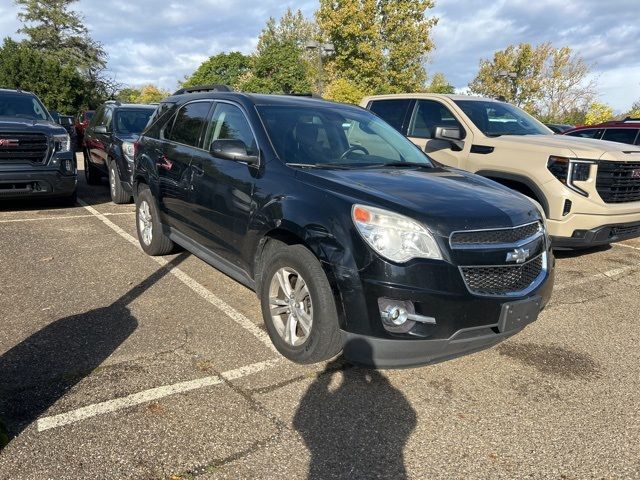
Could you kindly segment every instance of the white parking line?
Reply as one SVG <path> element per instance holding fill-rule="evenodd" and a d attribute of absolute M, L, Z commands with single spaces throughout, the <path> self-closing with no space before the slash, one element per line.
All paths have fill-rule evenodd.
<path fill-rule="evenodd" d="M 249 332 L 272 351 L 278 353 L 268 335 L 257 325 L 241 313 L 214 294 L 183 271 L 176 267 L 170 265 L 169 261 L 162 257 L 149 257 L 161 266 L 168 268 L 170 273 L 177 278 L 184 284 L 201 297 L 224 313 L 240 326 Z M 119 235 L 137 248 L 141 250 L 138 240 L 108 219 L 104 214 L 102 214 L 82 200 L 78 199 L 79 204 Z"/>
<path fill-rule="evenodd" d="M 611 244 L 615 247 L 622 247 L 630 249 L 632 249 L 640 251 L 640 247 L 637 247 L 621 243 L 616 243 L 618 244 Z"/>
<path fill-rule="evenodd" d="M 12 219 L 0 220 L 0 223 L 13 223 L 32 222 L 37 221 L 58 220 L 69 219 L 86 218 L 90 218 L 95 216 L 91 214 L 81 215 L 57 216 L 44 217 L 32 218 L 24 218 Z M 126 212 L 106 213 L 102 215 L 109 216 L 113 216 L 130 215 L 135 214 L 135 211 L 131 212 Z"/>
<path fill-rule="evenodd" d="M 160 399 L 168 396 L 222 384 L 225 380 L 230 381 L 254 374 L 276 365 L 281 359 L 272 359 L 225 372 L 221 374 L 154 388 L 143 391 L 126 396 L 91 405 L 57 415 L 42 418 L 37 421 L 37 428 L 39 432 L 67 425 L 99 415 L 110 413 L 123 409 Z"/>
<path fill-rule="evenodd" d="M 609 279 L 630 271 L 636 270 L 640 270 L 640 265 L 636 265 L 634 266 L 630 266 L 622 267 L 614 269 L 604 272 L 602 272 L 575 280 L 570 283 L 565 283 L 558 285 L 554 285 L 554 291 L 564 290 L 571 287 L 585 284 L 590 283 L 595 280 L 602 279 Z"/>

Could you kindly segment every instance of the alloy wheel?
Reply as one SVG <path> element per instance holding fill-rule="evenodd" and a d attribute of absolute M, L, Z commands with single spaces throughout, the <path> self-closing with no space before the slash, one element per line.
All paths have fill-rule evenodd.
<path fill-rule="evenodd" d="M 139 231 L 142 238 L 143 243 L 148 246 L 150 245 L 153 239 L 153 225 L 152 218 L 149 205 L 146 200 L 142 200 L 138 208 L 138 221 Z"/>
<path fill-rule="evenodd" d="M 270 282 L 269 295 L 269 305 L 273 323 L 279 336 L 290 346 L 299 346 L 305 343 L 309 337 L 313 323 L 313 309 L 310 292 L 307 283 L 299 273 L 290 267 L 283 267 L 276 271 Z"/>

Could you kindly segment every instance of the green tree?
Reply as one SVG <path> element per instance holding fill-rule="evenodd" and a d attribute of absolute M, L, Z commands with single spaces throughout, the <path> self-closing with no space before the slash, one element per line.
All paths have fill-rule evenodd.
<path fill-rule="evenodd" d="M 300 11 L 294 12 L 289 9 L 278 22 L 273 18 L 269 19 L 258 40 L 257 48 L 252 60 L 252 66 L 251 71 L 242 76 L 239 82 L 239 86 L 242 90 L 263 93 L 301 93 L 310 91 L 312 83 L 309 61 L 305 55 L 305 46 L 310 37 L 313 27 L 304 17 Z"/>
<path fill-rule="evenodd" d="M 443 73 L 436 73 L 432 78 L 426 89 L 426 91 L 430 93 L 447 94 L 455 94 L 455 87 L 449 83 Z"/>
<path fill-rule="evenodd" d="M 639 99 L 632 105 L 630 110 L 629 110 L 625 116 L 626 117 L 628 116 L 634 118 L 640 118 L 640 99 Z"/>
<path fill-rule="evenodd" d="M 92 40 L 82 18 L 72 7 L 78 0 L 15 0 L 15 4 L 23 8 L 17 15 L 23 26 L 19 31 L 25 35 L 30 46 L 42 52 L 57 56 L 61 62 L 68 63 L 83 69 L 95 67 L 102 68 L 106 67 L 106 53 L 98 42 Z"/>
<path fill-rule="evenodd" d="M 6 37 L 0 49 L 0 85 L 9 88 L 17 88 L 35 93 L 43 102 L 48 109 L 66 114 L 74 114 L 83 107 L 89 88 L 85 78 L 71 65 L 62 65 L 55 59 L 38 51 L 23 42 L 18 43 Z"/>
<path fill-rule="evenodd" d="M 140 88 L 126 87 L 117 92 L 117 94 L 113 97 L 117 100 L 123 103 L 137 103 L 137 99 L 139 98 L 141 92 Z"/>
<path fill-rule="evenodd" d="M 555 48 L 548 42 L 534 47 L 526 42 L 518 45 L 510 45 L 506 49 L 495 52 L 493 60 L 481 60 L 479 72 L 469 86 L 472 93 L 495 98 L 501 98 L 539 116 L 543 120 L 551 122 L 561 122 L 574 115 L 576 111 L 586 111 L 587 106 L 592 102 L 595 95 L 595 80 L 589 79 L 590 67 L 568 47 Z"/>
<path fill-rule="evenodd" d="M 344 78 L 337 78 L 329 83 L 324 90 L 325 97 L 338 102 L 358 104 L 367 94 L 354 83 Z"/>
<path fill-rule="evenodd" d="M 335 48 L 335 53 L 328 63 L 328 73 L 332 80 L 343 78 L 366 94 L 417 91 L 424 89 L 426 74 L 423 64 L 426 56 L 434 46 L 430 38 L 430 30 L 436 23 L 436 18 L 427 18 L 426 12 L 435 5 L 432 0 L 358 0 L 350 2 L 343 0 L 320 0 L 320 7 L 316 14 L 317 21 L 323 38 L 331 42 Z"/>
<path fill-rule="evenodd" d="M 585 118 L 585 125 L 592 125 L 597 124 L 608 121 L 613 117 L 614 113 L 613 109 L 609 106 L 602 103 L 595 102 L 590 104 L 586 113 Z"/>
<path fill-rule="evenodd" d="M 217 84 L 227 85 L 233 88 L 237 88 L 241 79 L 250 71 L 252 64 L 251 57 L 246 56 L 239 52 L 231 52 L 229 53 L 222 53 L 212 56 L 198 67 L 198 69 L 183 82 L 182 86 L 186 87 L 202 85 Z"/>

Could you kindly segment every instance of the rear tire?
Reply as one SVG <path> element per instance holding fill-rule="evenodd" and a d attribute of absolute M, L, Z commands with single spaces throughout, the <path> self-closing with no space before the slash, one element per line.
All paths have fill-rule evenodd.
<path fill-rule="evenodd" d="M 97 169 L 97 168 L 93 166 L 89 160 L 89 153 L 85 148 L 83 151 L 84 169 L 85 177 L 87 184 L 92 185 L 99 185 L 101 182 L 102 175 Z"/>
<path fill-rule="evenodd" d="M 149 255 L 154 256 L 165 255 L 171 253 L 174 249 L 174 242 L 164 233 L 154 198 L 148 186 L 142 183 L 139 187 L 136 204 L 136 222 L 138 238 L 143 251 Z"/>
<path fill-rule="evenodd" d="M 319 262 L 313 253 L 301 245 L 289 246 L 279 241 L 271 240 L 265 248 L 263 268 L 260 284 L 257 290 L 260 298 L 263 316 L 269 336 L 277 349 L 282 355 L 296 363 L 307 364 L 328 360 L 342 351 L 342 344 L 335 301 L 329 282 Z"/>
<path fill-rule="evenodd" d="M 123 187 L 115 160 L 109 161 L 109 182 L 111 199 L 114 204 L 127 204 L 131 202 L 131 196 Z"/>

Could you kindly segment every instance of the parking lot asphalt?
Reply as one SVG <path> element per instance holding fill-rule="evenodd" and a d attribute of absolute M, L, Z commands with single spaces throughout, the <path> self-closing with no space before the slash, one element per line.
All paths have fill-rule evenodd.
<path fill-rule="evenodd" d="M 534 324 L 495 348 L 441 364 L 414 369 L 378 371 L 350 367 L 339 359 L 307 367 L 292 364 L 274 352 L 266 336 L 256 295 L 186 252 L 158 259 L 146 256 L 137 246 L 133 205 L 110 204 L 107 186 L 88 187 L 81 178 L 78 206 L 54 206 L 52 202 L 0 204 L 0 442 L 8 443 L 0 452 L 0 479 L 86 479 L 387 478 L 391 479 L 512 478 L 640 478 L 640 240 L 585 252 L 562 252 L 557 255 L 556 287 L 551 303 Z"/>

